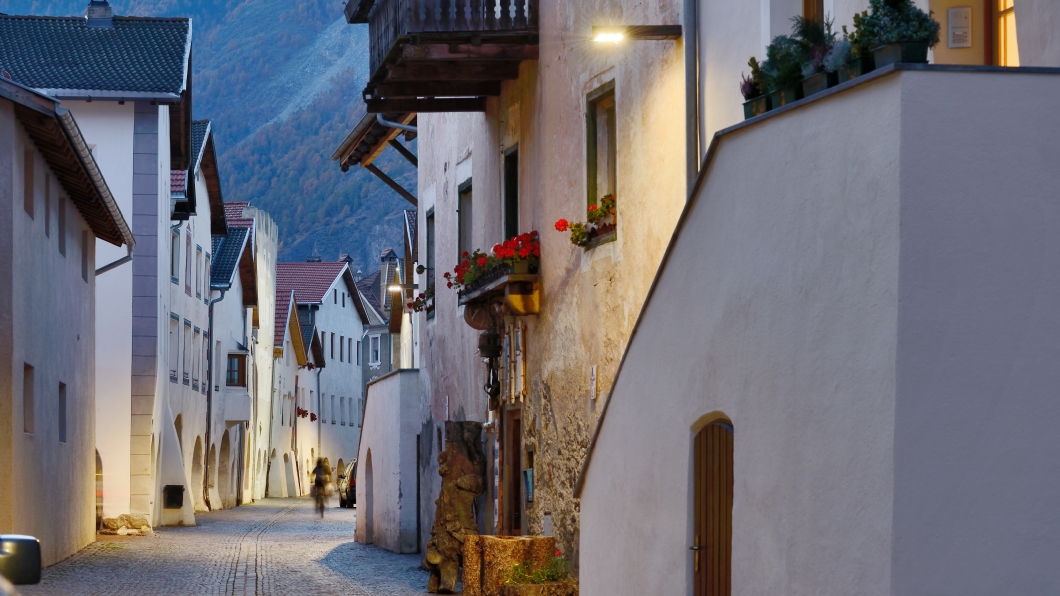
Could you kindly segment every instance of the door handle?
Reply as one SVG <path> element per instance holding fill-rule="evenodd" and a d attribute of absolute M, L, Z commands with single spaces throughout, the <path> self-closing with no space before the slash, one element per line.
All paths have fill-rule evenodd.
<path fill-rule="evenodd" d="M 697 573 L 699 572 L 700 562 L 700 553 L 699 551 L 703 548 L 699 546 L 700 540 L 698 534 L 695 537 L 694 545 L 688 548 L 694 552 L 694 572 Z"/>

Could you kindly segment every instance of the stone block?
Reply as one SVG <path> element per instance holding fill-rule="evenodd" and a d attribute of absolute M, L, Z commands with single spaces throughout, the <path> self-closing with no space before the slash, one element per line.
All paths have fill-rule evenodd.
<path fill-rule="evenodd" d="M 135 436 L 137 435 L 150 437 L 152 433 L 152 415 L 131 415 L 131 435 Z"/>
<path fill-rule="evenodd" d="M 135 455 L 130 455 L 130 473 L 133 485 L 130 490 L 134 493 L 143 492 L 149 492 L 150 485 L 144 486 L 138 491 L 136 485 L 137 477 L 142 475 L 149 481 L 152 467 L 152 463 L 150 454 L 139 454 Z"/>
<path fill-rule="evenodd" d="M 131 413 L 134 415 L 150 415 L 153 413 L 154 401 L 154 396 L 137 395 L 131 396 Z"/>
<path fill-rule="evenodd" d="M 147 435 L 137 435 L 131 437 L 130 446 L 130 453 L 133 455 L 150 455 L 151 440 L 151 436 Z"/>

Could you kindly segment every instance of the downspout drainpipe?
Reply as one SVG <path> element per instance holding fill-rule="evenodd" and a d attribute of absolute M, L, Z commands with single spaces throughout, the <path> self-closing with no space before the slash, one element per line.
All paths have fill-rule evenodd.
<path fill-rule="evenodd" d="M 377 116 L 377 122 L 381 125 L 402 130 L 409 132 L 418 132 L 417 127 L 412 126 L 391 121 L 384 119 L 382 114 L 380 112 Z"/>
<path fill-rule="evenodd" d="M 215 343 L 214 332 L 214 305 L 224 299 L 227 288 L 219 289 L 220 297 L 210 301 L 208 317 L 209 333 L 210 338 L 208 346 L 208 378 L 210 383 L 207 393 L 207 414 L 206 419 L 205 444 L 206 462 L 204 469 L 203 496 L 207 509 L 211 509 L 209 494 L 211 430 L 213 392 L 216 381 L 214 373 L 214 347 Z"/>
<path fill-rule="evenodd" d="M 700 164 L 699 81 L 698 13 L 697 8 L 698 0 L 683 0 L 683 35 L 685 70 L 686 100 L 686 165 L 687 173 L 686 200 L 691 200 L 691 192 L 698 176 Z"/>
<path fill-rule="evenodd" d="M 95 276 L 99 276 L 105 273 L 133 260 L 133 245 L 126 245 L 127 251 L 127 256 L 121 258 L 95 270 Z"/>

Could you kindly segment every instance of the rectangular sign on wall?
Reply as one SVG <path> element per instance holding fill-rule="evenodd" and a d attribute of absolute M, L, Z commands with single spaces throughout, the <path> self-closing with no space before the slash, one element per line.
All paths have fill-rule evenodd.
<path fill-rule="evenodd" d="M 971 33 L 971 7 L 959 7 L 949 9 L 947 14 L 948 48 L 968 48 L 972 46 Z"/>

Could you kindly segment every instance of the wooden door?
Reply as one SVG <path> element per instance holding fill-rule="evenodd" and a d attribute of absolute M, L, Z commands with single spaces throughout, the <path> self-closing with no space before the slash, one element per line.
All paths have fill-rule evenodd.
<path fill-rule="evenodd" d="M 711 423 L 697 433 L 694 443 L 694 529 L 692 546 L 695 596 L 727 596 L 731 594 L 732 509 L 733 501 L 733 426 L 726 421 L 720 420 Z"/>
<path fill-rule="evenodd" d="M 508 434 L 509 440 L 505 448 L 505 458 L 507 462 L 507 480 L 505 484 L 506 502 L 506 518 L 507 534 L 513 536 L 520 536 L 522 528 L 523 494 L 521 416 L 521 410 L 508 410 Z"/>

